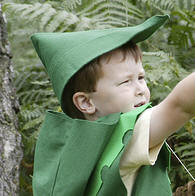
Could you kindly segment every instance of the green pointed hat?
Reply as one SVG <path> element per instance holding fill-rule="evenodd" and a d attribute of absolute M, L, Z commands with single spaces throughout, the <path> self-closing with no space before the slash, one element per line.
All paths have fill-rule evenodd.
<path fill-rule="evenodd" d="M 102 30 L 94 30 L 77 32 L 57 33 L 38 33 L 34 34 L 31 38 L 34 46 L 39 56 L 47 71 L 52 83 L 55 93 L 59 100 L 62 106 L 62 94 L 65 86 L 68 80 L 83 66 L 95 58 L 124 44 L 130 40 L 135 43 L 143 41 L 152 35 L 160 26 L 164 24 L 169 17 L 167 14 L 163 16 L 154 16 L 150 18 L 143 23 L 139 25 L 131 27 L 117 28 L 108 29 Z"/>

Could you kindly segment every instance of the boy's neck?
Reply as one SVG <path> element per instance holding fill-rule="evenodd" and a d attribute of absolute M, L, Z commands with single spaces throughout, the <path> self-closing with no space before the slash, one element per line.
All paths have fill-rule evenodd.
<path fill-rule="evenodd" d="M 84 114 L 85 119 L 90 121 L 94 121 L 98 119 L 95 115 Z"/>

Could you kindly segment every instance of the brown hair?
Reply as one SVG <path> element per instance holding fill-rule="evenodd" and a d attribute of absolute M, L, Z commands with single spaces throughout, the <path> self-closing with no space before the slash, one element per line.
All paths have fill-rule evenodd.
<path fill-rule="evenodd" d="M 72 76 L 65 87 L 62 97 L 63 103 L 62 107 L 65 113 L 71 117 L 74 118 L 85 119 L 83 113 L 79 111 L 76 107 L 73 102 L 73 95 L 77 92 L 86 92 L 90 93 L 91 92 L 95 92 L 96 88 L 96 85 L 98 81 L 103 75 L 102 69 L 101 58 L 106 55 L 107 61 L 106 60 L 107 64 L 110 60 L 112 56 L 112 51 L 109 52 L 104 54 L 91 61 L 79 70 L 76 74 Z M 141 51 L 137 45 L 131 42 L 128 42 L 117 49 L 122 50 L 123 56 L 122 62 L 125 59 L 128 54 L 131 54 L 135 60 L 137 62 L 142 59 L 142 56 Z"/>

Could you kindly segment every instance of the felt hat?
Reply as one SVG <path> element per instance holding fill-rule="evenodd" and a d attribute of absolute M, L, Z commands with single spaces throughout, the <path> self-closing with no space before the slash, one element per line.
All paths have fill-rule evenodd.
<path fill-rule="evenodd" d="M 62 106 L 62 94 L 65 86 L 67 82 L 79 69 L 92 60 L 97 57 L 122 45 L 131 40 L 132 42 L 137 43 L 143 41 L 152 35 L 160 26 L 164 24 L 169 17 L 168 15 L 164 15 L 160 16 L 154 16 L 150 18 L 143 23 L 133 27 L 115 28 L 100 30 L 93 30 L 76 32 L 58 33 L 38 33 L 34 34 L 31 38 L 34 46 L 39 56 L 47 71 L 52 83 L 55 93 L 59 100 Z"/>

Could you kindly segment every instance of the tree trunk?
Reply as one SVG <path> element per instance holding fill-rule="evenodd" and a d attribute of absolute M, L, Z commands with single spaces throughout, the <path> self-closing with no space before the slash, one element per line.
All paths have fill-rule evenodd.
<path fill-rule="evenodd" d="M 6 27 L 6 21 L 4 16 L 2 12 L 2 1 L 0 0 L 0 196 L 15 196 L 19 195 L 19 167 L 23 154 L 21 144 L 21 136 L 18 131 L 18 119 L 16 114 L 19 110 L 19 106 L 16 97 L 15 90 L 13 87 L 13 68 L 11 62 L 10 49 L 8 41 Z"/>

